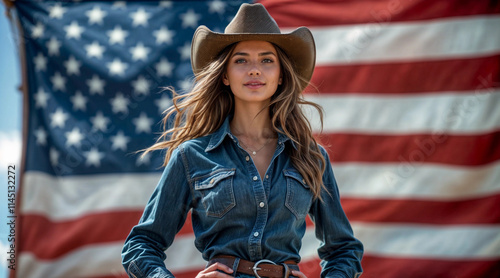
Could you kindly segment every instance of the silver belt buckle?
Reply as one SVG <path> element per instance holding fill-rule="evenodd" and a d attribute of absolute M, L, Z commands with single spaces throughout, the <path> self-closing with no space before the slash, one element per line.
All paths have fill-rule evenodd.
<path fill-rule="evenodd" d="M 259 276 L 257 272 L 262 269 L 257 267 L 259 266 L 258 265 L 262 263 L 267 263 L 275 265 L 278 265 L 272 261 L 264 259 L 262 260 L 258 260 L 260 261 L 255 262 L 254 267 L 253 265 L 252 269 L 254 273 L 257 278 L 261 278 L 263 277 Z"/>

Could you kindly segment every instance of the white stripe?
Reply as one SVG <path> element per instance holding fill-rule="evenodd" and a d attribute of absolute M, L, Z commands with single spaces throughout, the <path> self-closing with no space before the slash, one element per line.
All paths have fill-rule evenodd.
<path fill-rule="evenodd" d="M 466 133 L 489 132 L 500 128 L 500 110 L 497 105 L 500 101 L 500 90 L 489 89 L 462 93 L 440 93 L 416 95 L 383 96 L 363 95 L 363 96 L 348 94 L 344 95 L 332 94 L 307 94 L 305 98 L 322 106 L 325 112 L 323 132 L 330 133 L 340 132 L 387 133 L 399 134 L 404 133 L 432 133 L 461 134 Z M 306 105 L 305 111 L 315 131 L 320 131 L 320 123 L 318 114 Z"/>
<path fill-rule="evenodd" d="M 16 269 L 17 278 L 34 278 L 47 277 L 56 278 L 79 277 L 89 277 L 109 275 L 110 276 L 114 275 L 118 276 L 124 273 L 124 269 L 121 264 L 121 250 L 123 247 L 123 242 L 118 242 L 84 247 L 57 259 L 53 261 L 39 260 L 31 253 L 23 253 L 19 256 L 19 260 Z"/>
<path fill-rule="evenodd" d="M 356 237 L 363 242 L 365 249 L 365 254 L 399 257 L 429 258 L 444 259 L 461 259 L 465 260 L 484 259 L 500 259 L 500 225 L 448 226 L 371 224 L 356 222 L 350 224 L 352 224 Z"/>
<path fill-rule="evenodd" d="M 496 194 L 500 194 L 500 162 L 478 167 L 456 167 L 441 165 L 434 165 L 402 161 L 398 163 L 333 163 L 333 168 L 341 196 L 353 198 L 403 198 L 433 200 L 452 200 L 469 199 Z"/>
<path fill-rule="evenodd" d="M 424 60 L 474 57 L 494 54 L 500 52 L 500 16 L 474 16 L 412 22 L 402 22 L 382 24 L 376 23 L 329 27 L 314 27 L 310 28 L 315 39 L 317 50 L 317 65 L 334 65 L 352 63 L 372 63 L 394 61 Z M 287 29 L 283 32 L 291 31 Z"/>
<path fill-rule="evenodd" d="M 354 222 L 352 224 L 355 236 L 363 242 L 366 254 L 398 257 L 402 256 L 407 257 L 433 259 L 461 259 L 465 260 L 484 259 L 500 259 L 500 225 L 452 226 L 406 225 L 373 224 Z M 54 261 L 39 260 L 29 253 L 22 253 L 19 258 L 17 277 L 29 278 L 48 277 L 58 278 L 60 277 L 120 275 L 125 271 L 121 265 L 121 250 L 124 242 L 117 242 L 81 248 Z M 196 269 L 202 269 L 206 263 L 193 245 L 194 236 L 184 236 L 176 238 L 172 246 L 167 251 L 166 265 L 171 272 L 180 272 Z M 309 227 L 303 239 L 303 246 L 301 251 L 302 263 L 317 257 L 316 253 L 320 242 L 315 238 L 313 227 Z"/>
<path fill-rule="evenodd" d="M 120 210 L 143 210 L 160 178 L 161 173 L 133 174 L 135 173 L 89 175 L 83 176 L 75 176 L 55 177 L 42 172 L 28 171 L 24 175 L 21 213 L 26 214 L 32 213 L 44 215 L 50 219 L 56 221 L 75 219 L 90 213 Z"/>

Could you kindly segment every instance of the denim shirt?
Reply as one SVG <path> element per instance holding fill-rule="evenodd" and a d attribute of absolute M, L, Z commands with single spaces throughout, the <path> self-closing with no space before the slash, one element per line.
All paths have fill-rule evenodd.
<path fill-rule="evenodd" d="M 130 276 L 155 278 L 174 277 L 164 264 L 166 257 L 164 252 L 172 243 L 177 232 L 181 229 L 190 209 L 196 247 L 207 261 L 218 255 L 230 255 L 251 261 L 265 259 L 280 263 L 287 260 L 300 261 L 299 251 L 306 228 L 305 218 L 308 214 L 315 223 L 316 236 L 322 242 L 318 250 L 322 268 L 321 277 L 358 277 L 362 271 L 360 263 L 363 251 L 362 243 L 354 238 L 352 230 L 340 204 L 339 193 L 327 153 L 321 148 L 327 164 L 322 180 L 329 192 L 322 192 L 323 201 L 315 199 L 300 173 L 293 167 L 288 152 L 295 144 L 283 134 L 279 134 L 277 146 L 271 162 L 262 180 L 251 157 L 240 145 L 237 139 L 229 130 L 229 117 L 220 128 L 213 134 L 184 142 L 174 150 L 158 184 L 147 205 L 140 221 L 131 231 L 124 245 L 121 262 Z"/>

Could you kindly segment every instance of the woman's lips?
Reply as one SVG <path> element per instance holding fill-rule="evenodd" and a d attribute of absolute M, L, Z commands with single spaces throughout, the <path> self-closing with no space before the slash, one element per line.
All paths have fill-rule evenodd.
<path fill-rule="evenodd" d="M 252 81 L 248 82 L 244 84 L 247 88 L 252 89 L 257 89 L 262 87 L 266 84 L 265 83 L 258 81 Z"/>

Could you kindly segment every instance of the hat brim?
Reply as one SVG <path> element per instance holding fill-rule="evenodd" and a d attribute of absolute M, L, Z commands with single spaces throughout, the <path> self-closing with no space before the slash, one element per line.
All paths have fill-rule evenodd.
<path fill-rule="evenodd" d="M 278 46 L 285 52 L 292 62 L 296 69 L 297 73 L 309 83 L 315 67 L 316 53 L 315 45 L 313 36 L 309 29 L 304 27 L 300 27 L 290 33 L 280 34 L 252 33 L 226 34 L 213 32 L 205 26 L 199 26 L 193 37 L 191 48 L 191 63 L 194 74 L 197 74 L 219 55 L 224 48 L 234 43 L 253 40 L 266 41 L 274 44 Z"/>

